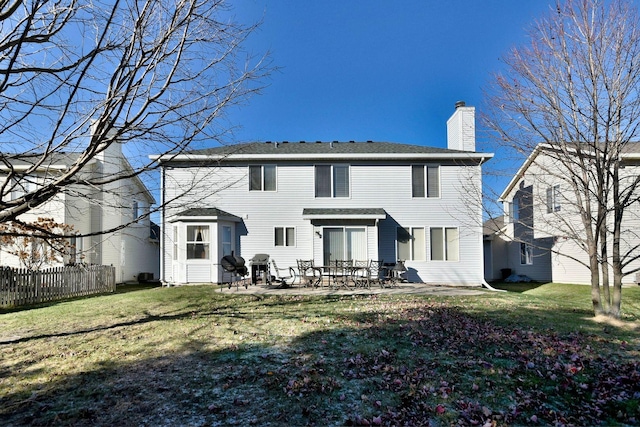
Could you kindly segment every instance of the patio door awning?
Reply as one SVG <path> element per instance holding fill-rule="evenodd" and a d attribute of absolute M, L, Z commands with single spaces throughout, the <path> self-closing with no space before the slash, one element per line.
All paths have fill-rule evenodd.
<path fill-rule="evenodd" d="M 303 219 L 308 220 L 381 220 L 385 219 L 387 215 L 384 209 L 380 208 L 303 208 Z"/>

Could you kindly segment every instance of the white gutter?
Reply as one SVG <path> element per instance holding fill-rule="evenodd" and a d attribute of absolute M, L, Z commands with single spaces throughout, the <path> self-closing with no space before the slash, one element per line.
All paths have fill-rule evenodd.
<path fill-rule="evenodd" d="M 431 159 L 460 159 L 479 160 L 483 162 L 493 157 L 494 153 L 470 153 L 461 152 L 457 153 L 364 153 L 360 154 L 356 153 L 327 153 L 283 154 L 279 153 L 269 154 L 240 154 L 218 155 L 192 154 L 166 155 L 152 155 L 148 157 L 151 159 L 159 162 L 170 161 L 244 161 L 271 160 L 344 160 L 350 159 L 359 160 L 394 160 Z"/>

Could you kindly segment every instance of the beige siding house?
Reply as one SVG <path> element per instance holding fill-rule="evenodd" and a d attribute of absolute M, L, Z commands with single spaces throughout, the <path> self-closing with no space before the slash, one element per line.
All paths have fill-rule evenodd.
<path fill-rule="evenodd" d="M 540 144 L 526 160 L 500 196 L 504 209 L 504 224 L 500 229 L 485 235 L 485 256 L 490 257 L 492 269 L 486 272 L 486 280 L 497 280 L 501 269 L 510 269 L 514 274 L 523 275 L 537 281 L 590 284 L 590 273 L 587 254 L 584 248 L 584 229 L 573 200 L 575 199 L 564 163 L 558 161 L 558 154 L 548 145 Z M 625 213 L 622 239 L 629 249 L 640 244 L 640 236 L 637 231 L 640 224 L 640 209 L 631 205 Z M 629 144 L 626 152 L 622 154 L 624 167 L 621 171 L 621 180 L 626 176 L 636 176 L 640 171 L 640 144 Z M 632 260 L 624 270 L 632 272 L 640 267 L 640 260 Z M 624 278 L 623 283 L 636 283 L 636 273 L 631 273 Z M 631 255 L 638 258 L 639 253 Z"/>
<path fill-rule="evenodd" d="M 141 180 L 135 177 L 101 185 L 90 191 L 85 187 L 70 187 L 64 189 L 48 202 L 20 216 L 19 219 L 26 222 L 33 222 L 39 217 L 53 218 L 55 222 L 72 226 L 74 232 L 81 237 L 71 237 L 75 251 L 75 262 L 82 262 L 90 264 L 113 265 L 116 270 L 116 282 L 136 281 L 141 273 L 151 273 L 157 280 L 159 275 L 159 238 L 151 234 L 151 224 L 148 213 L 155 200 Z M 115 143 L 94 158 L 81 174 L 94 177 L 106 176 L 132 168 L 123 154 L 121 144 Z M 43 183 L 73 163 L 75 154 L 60 154 L 45 167 L 40 167 L 31 173 L 26 182 L 32 185 Z M 20 263 L 15 256 L 9 253 L 7 248 L 0 246 L 0 265 L 5 266 L 19 267 Z M 20 163 L 12 166 L 12 170 L 18 170 L 22 167 L 31 170 L 29 159 L 25 157 Z M 67 255 L 62 262 L 50 263 L 46 267 L 55 267 L 72 261 Z M 100 234 L 100 230 L 121 229 L 107 234 Z"/>

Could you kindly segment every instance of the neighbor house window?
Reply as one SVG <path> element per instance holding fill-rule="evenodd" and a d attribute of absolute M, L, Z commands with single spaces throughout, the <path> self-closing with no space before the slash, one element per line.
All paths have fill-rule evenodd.
<path fill-rule="evenodd" d="M 520 243 L 520 263 L 523 265 L 532 265 L 533 263 L 533 248 L 530 244 L 526 243 Z"/>
<path fill-rule="evenodd" d="M 397 256 L 398 260 L 408 260 L 425 261 L 425 230 L 421 227 L 408 228 L 398 227 L 397 230 Z"/>
<path fill-rule="evenodd" d="M 276 165 L 265 165 L 263 166 L 249 166 L 249 191 L 276 191 Z"/>
<path fill-rule="evenodd" d="M 295 246 L 295 228 L 291 227 L 275 227 L 275 246 Z"/>
<path fill-rule="evenodd" d="M 508 214 L 507 216 L 510 223 L 518 222 L 519 218 L 519 210 L 520 212 L 519 200 L 518 198 L 514 198 L 512 202 L 508 203 Z"/>
<path fill-rule="evenodd" d="M 138 201 L 133 201 L 132 208 L 132 212 L 133 220 L 136 220 L 140 215 L 139 209 L 139 205 Z"/>
<path fill-rule="evenodd" d="M 69 246 L 68 251 L 69 255 L 69 259 L 68 263 L 71 265 L 75 265 L 82 260 L 82 249 L 83 251 L 82 245 L 83 241 L 82 237 L 74 236 L 69 238 Z"/>
<path fill-rule="evenodd" d="M 350 193 L 349 188 L 349 165 L 315 165 L 315 197 L 333 197 L 337 198 L 344 197 L 349 197 Z"/>
<path fill-rule="evenodd" d="M 430 243 L 431 255 L 430 259 L 433 261 L 459 261 L 459 232 L 457 228 L 438 227 L 438 228 L 430 228 Z"/>
<path fill-rule="evenodd" d="M 209 226 L 191 226 L 187 226 L 187 240 L 186 244 L 187 252 L 187 259 L 209 259 L 210 249 L 210 239 Z"/>
<path fill-rule="evenodd" d="M 556 185 L 551 187 L 547 188 L 546 193 L 547 213 L 557 212 L 561 210 L 560 199 L 559 201 L 560 191 L 560 185 Z"/>
<path fill-rule="evenodd" d="M 12 179 L 11 199 L 14 200 L 19 198 L 23 196 L 36 190 L 38 186 L 36 181 L 36 177 L 29 175 L 18 175 Z"/>
<path fill-rule="evenodd" d="M 417 198 L 421 198 L 425 197 L 430 198 L 435 198 L 440 197 L 440 176 L 439 166 L 435 165 L 412 165 L 412 197 Z"/>

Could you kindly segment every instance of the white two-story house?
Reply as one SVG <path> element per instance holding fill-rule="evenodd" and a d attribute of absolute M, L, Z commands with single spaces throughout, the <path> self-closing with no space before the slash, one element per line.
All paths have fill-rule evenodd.
<path fill-rule="evenodd" d="M 39 217 L 50 218 L 56 223 L 71 226 L 69 253 L 55 261 L 49 262 L 43 268 L 56 267 L 71 263 L 83 263 L 115 266 L 117 283 L 136 281 L 143 272 L 146 280 L 159 277 L 159 238 L 157 230 L 152 226 L 148 213 L 155 200 L 145 185 L 138 177 L 134 176 L 98 185 L 86 186 L 74 185 L 62 189 L 51 200 L 19 216 L 20 220 L 28 223 L 36 221 Z M 65 172 L 77 160 L 78 153 L 55 153 L 40 165 L 41 155 L 27 155 L 16 158 L 10 166 L 0 165 L 0 179 L 7 179 L 9 169 L 21 178 L 16 182 L 10 183 L 12 190 L 8 195 L 12 198 L 17 198 Z M 94 182 L 103 178 L 107 181 L 118 174 L 131 171 L 131 166 L 123 154 L 121 143 L 113 143 L 105 150 L 95 156 L 87 166 L 80 171 L 78 178 L 86 177 Z M 20 262 L 7 246 L 0 245 L 0 266 L 21 267 Z M 103 230 L 114 230 L 104 235 Z"/>
<path fill-rule="evenodd" d="M 333 259 L 405 261 L 408 281 L 468 285 L 481 285 L 483 281 L 481 185 L 481 165 L 493 155 L 475 152 L 475 109 L 459 102 L 448 124 L 448 149 L 384 142 L 259 142 L 212 148 L 171 155 L 153 156 L 162 166 L 162 202 L 165 207 L 161 217 L 162 240 L 161 281 L 170 284 L 223 282 L 223 270 L 219 264 L 222 257 L 232 252 L 248 261 L 256 254 L 268 254 L 281 267 L 295 266 L 298 259 L 313 260 L 318 265 L 326 265 Z"/>
<path fill-rule="evenodd" d="M 542 282 L 590 284 L 591 275 L 586 247 L 584 227 L 575 203 L 576 198 L 571 181 L 572 174 L 567 171 L 568 161 L 562 159 L 567 155 L 547 144 L 539 144 L 527 158 L 501 194 L 499 200 L 504 205 L 504 223 L 494 228 L 485 240 L 485 261 L 488 266 L 486 280 L 498 280 L 502 269 L 509 269 L 512 273 Z M 630 255 L 625 259 L 628 264 L 623 271 L 633 272 L 640 266 L 640 240 L 640 211 L 637 202 L 625 209 L 621 237 L 623 253 Z M 622 156 L 621 182 L 629 177 L 635 178 L 640 172 L 640 144 L 628 144 Z M 624 277 L 623 283 L 637 283 L 636 274 L 630 274 Z M 577 169 L 580 165 L 576 162 L 571 166 Z M 613 237 L 610 232 L 609 243 Z"/>

